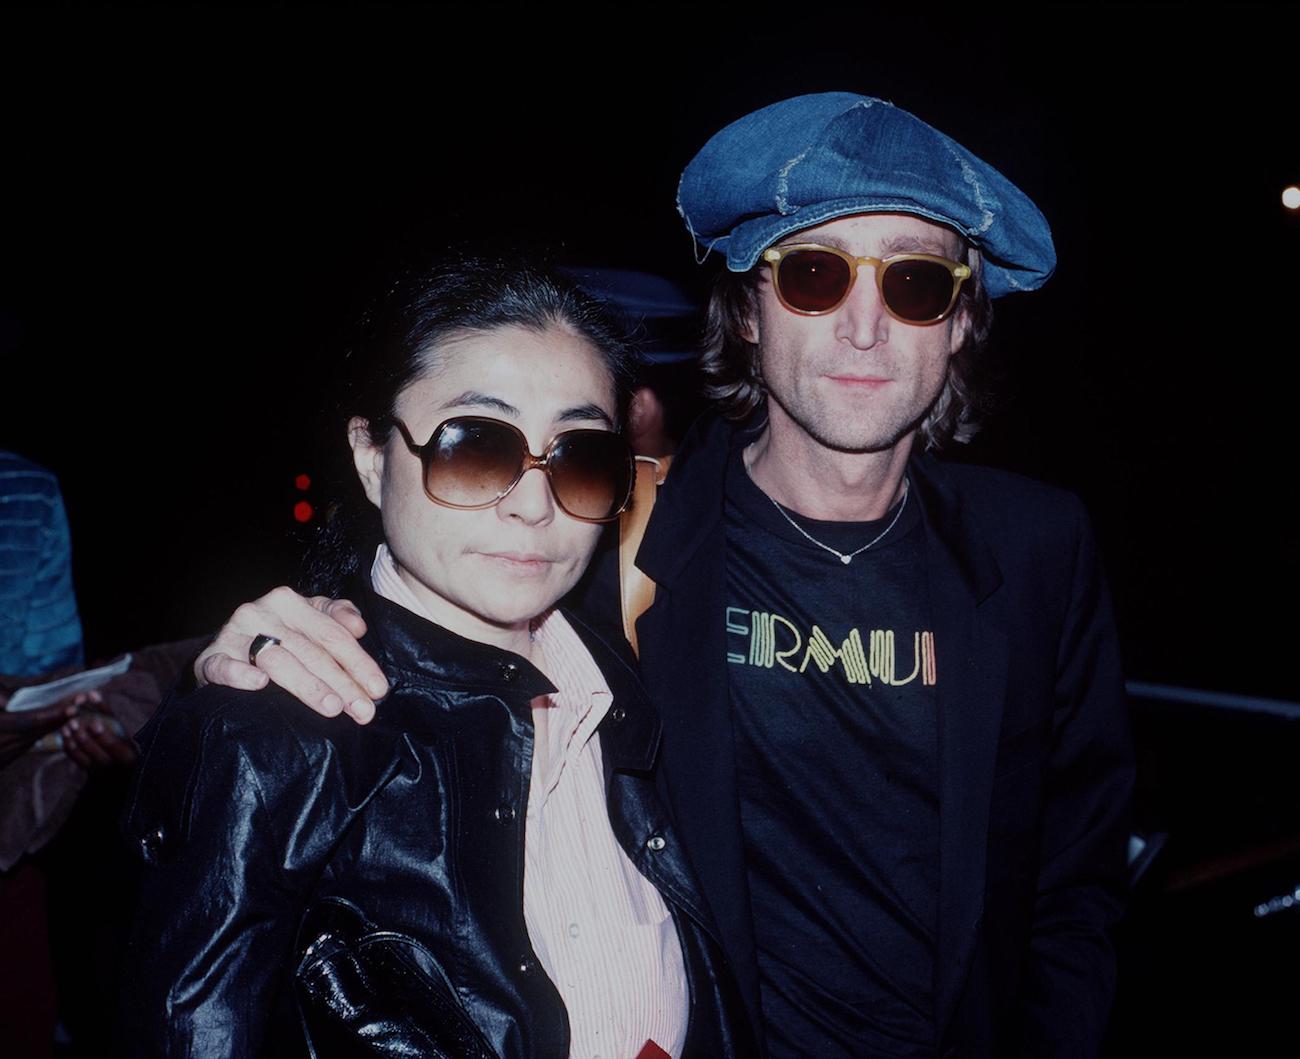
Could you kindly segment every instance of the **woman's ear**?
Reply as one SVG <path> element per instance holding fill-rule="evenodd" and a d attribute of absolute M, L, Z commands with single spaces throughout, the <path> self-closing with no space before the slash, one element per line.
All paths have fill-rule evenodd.
<path fill-rule="evenodd" d="M 354 417 L 349 420 L 347 427 L 348 439 L 353 455 L 353 461 L 366 496 L 378 508 L 382 508 L 381 500 L 385 450 L 384 446 L 375 444 L 371 436 L 368 420 L 360 417 Z"/>

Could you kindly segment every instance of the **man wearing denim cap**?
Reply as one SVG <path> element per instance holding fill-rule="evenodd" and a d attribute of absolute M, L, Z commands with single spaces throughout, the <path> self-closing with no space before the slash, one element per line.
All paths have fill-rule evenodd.
<path fill-rule="evenodd" d="M 659 587 L 637 630 L 645 679 L 665 718 L 659 773 L 768 1056 L 1094 1056 L 1099 1050 L 1115 980 L 1110 932 L 1122 909 L 1131 767 L 1116 638 L 1095 547 L 1081 505 L 1071 496 L 1010 474 L 940 462 L 929 452 L 975 429 L 978 354 L 990 324 L 990 298 L 1042 285 L 1056 262 L 1049 229 L 1034 203 L 986 163 L 905 111 L 871 97 L 834 93 L 791 98 L 746 116 L 715 135 L 684 170 L 677 204 L 698 248 L 727 259 L 712 299 L 705 371 L 720 415 L 698 423 L 672 466 L 636 561 Z M 227 625 L 204 666 L 208 677 L 236 683 L 251 634 L 299 630 L 324 617 L 286 618 L 283 594 Z M 347 672 L 374 676 L 350 650 L 334 651 Z M 319 671 L 348 703 L 361 689 Z"/>
<path fill-rule="evenodd" d="M 1035 205 L 997 171 L 912 115 L 879 99 L 834 92 L 790 99 L 750 114 L 715 135 L 684 170 L 677 204 L 699 250 L 726 256 L 711 304 L 705 373 L 722 418 L 703 423 L 678 456 L 637 560 L 659 587 L 656 603 L 637 626 L 646 679 L 665 714 L 664 772 L 682 832 L 773 1055 L 1091 1055 L 1099 1050 L 1115 978 L 1109 931 L 1121 911 L 1131 771 L 1116 636 L 1086 517 L 1075 498 L 1010 474 L 941 463 L 925 451 L 969 436 L 976 423 L 978 353 L 990 326 L 989 299 L 1042 285 L 1056 264 L 1049 228 Z"/>

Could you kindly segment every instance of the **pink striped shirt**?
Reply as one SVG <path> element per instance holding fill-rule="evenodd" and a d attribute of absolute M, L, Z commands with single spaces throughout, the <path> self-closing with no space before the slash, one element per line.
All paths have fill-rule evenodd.
<path fill-rule="evenodd" d="M 525 834 L 524 917 L 535 953 L 565 1002 L 571 1029 L 570 1059 L 633 1059 L 649 1039 L 674 1057 L 681 1057 L 690 1007 L 683 960 L 674 922 L 656 888 L 637 870 L 615 838 L 607 815 L 598 727 L 613 699 L 603 675 L 576 633 L 557 610 L 535 621 L 533 632 L 534 661 L 558 691 L 533 701 L 535 735 Z M 387 547 L 381 544 L 370 574 L 377 593 L 425 618 L 432 619 L 399 575 Z"/>

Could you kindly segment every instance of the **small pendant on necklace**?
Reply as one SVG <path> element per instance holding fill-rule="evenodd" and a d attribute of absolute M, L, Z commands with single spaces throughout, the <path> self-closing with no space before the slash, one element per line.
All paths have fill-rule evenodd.
<path fill-rule="evenodd" d="M 840 556 L 841 562 L 845 565 L 849 565 L 854 557 L 850 554 L 843 554 Z"/>

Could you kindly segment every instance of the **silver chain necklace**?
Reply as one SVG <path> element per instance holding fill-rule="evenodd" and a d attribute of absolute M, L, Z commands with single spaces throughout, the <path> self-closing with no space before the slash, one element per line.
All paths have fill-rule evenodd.
<path fill-rule="evenodd" d="M 886 536 L 898 521 L 906 505 L 911 490 L 905 479 L 904 494 L 895 514 L 883 531 L 868 543 L 850 553 L 844 553 L 816 539 L 789 516 L 779 503 L 765 493 L 764 494 L 782 516 L 792 527 L 812 544 L 838 557 L 841 563 L 848 566 L 855 557 L 871 548 Z"/>

